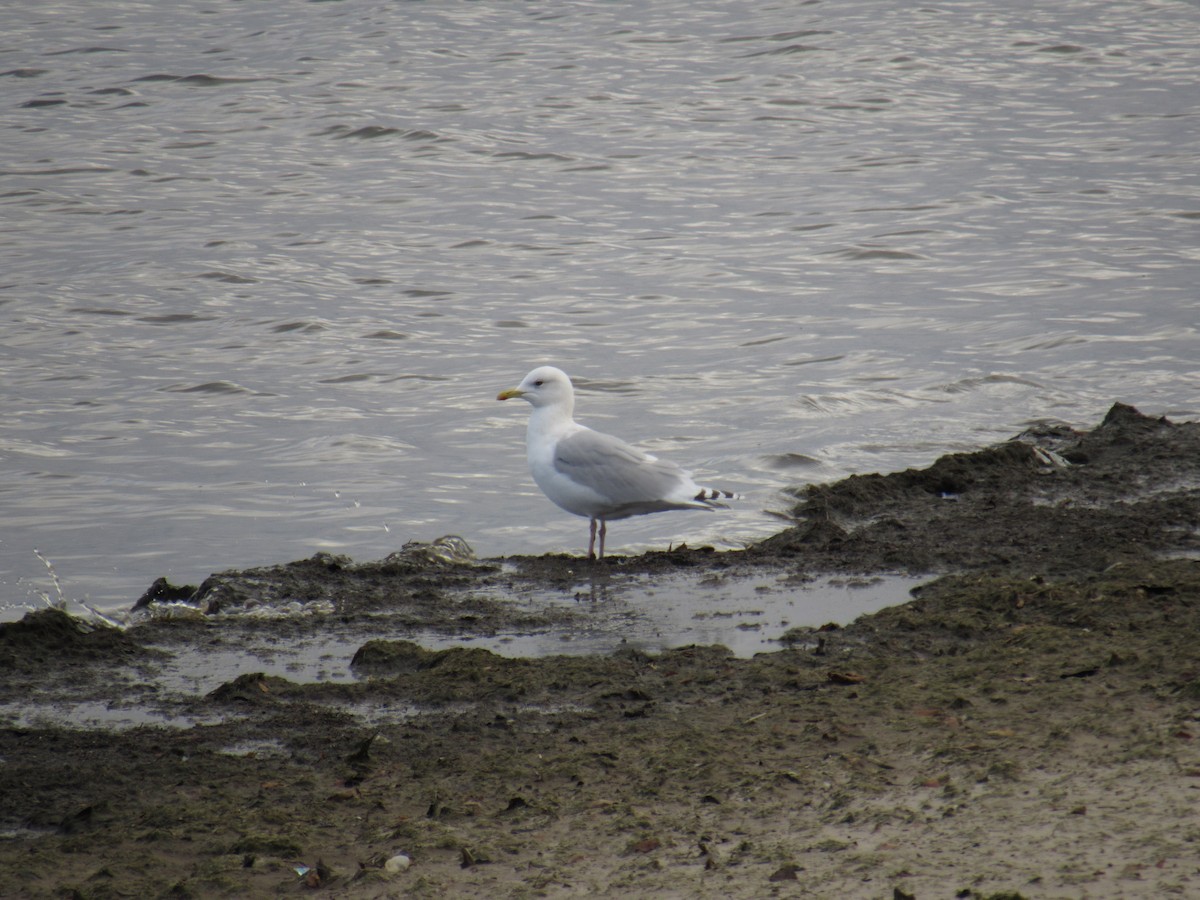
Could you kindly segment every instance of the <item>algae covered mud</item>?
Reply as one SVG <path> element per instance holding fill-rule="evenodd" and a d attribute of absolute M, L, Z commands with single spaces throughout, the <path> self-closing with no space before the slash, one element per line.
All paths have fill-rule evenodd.
<path fill-rule="evenodd" d="M 1157 420 L 1121 405 L 1086 434 L 1050 426 L 986 450 L 945 457 L 926 470 L 856 477 L 798 492 L 794 525 L 757 546 L 736 553 L 681 548 L 598 564 L 561 556 L 478 561 L 454 541 L 411 547 L 377 564 L 326 557 L 270 568 L 214 575 L 201 586 L 157 584 L 143 597 L 140 624 L 123 630 L 83 623 L 52 609 L 0 627 L 0 881 L 5 897 L 1187 897 L 1200 891 L 1200 425 Z M 567 638 L 619 634 L 629 606 L 612 598 L 631 584 L 722 583 L 741 579 L 799 593 L 816 578 L 927 575 L 906 601 L 840 626 L 787 628 L 771 636 L 771 652 L 735 655 L 725 640 L 674 648 L 595 643 L 595 653 Z M 501 655 L 483 647 L 489 636 L 557 635 L 572 654 Z"/>

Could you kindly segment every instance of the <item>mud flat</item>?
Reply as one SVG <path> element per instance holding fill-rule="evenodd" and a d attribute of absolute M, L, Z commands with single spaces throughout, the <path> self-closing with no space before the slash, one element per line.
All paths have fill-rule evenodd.
<path fill-rule="evenodd" d="M 384 561 L 358 564 L 333 556 L 214 577 L 195 587 L 154 584 L 123 631 L 44 609 L 0 629 L 0 893 L 7 897 L 808 897 L 1200 897 L 1200 425 L 1153 419 L 1119 404 L 1089 433 L 1047 425 L 982 451 L 944 457 L 926 470 L 860 476 L 796 492 L 795 525 L 744 552 L 681 548 L 595 564 L 563 556 L 476 561 L 458 541 L 411 546 Z M 786 627 L 769 636 L 770 652 L 737 655 L 717 643 L 663 649 L 619 638 L 633 603 L 658 587 L 760 582 L 777 595 L 829 576 L 868 581 L 878 576 L 926 575 L 904 601 L 841 625 Z M 522 656 L 522 639 L 549 635 L 572 652 Z M 616 636 L 580 648 L 580 635 Z"/>

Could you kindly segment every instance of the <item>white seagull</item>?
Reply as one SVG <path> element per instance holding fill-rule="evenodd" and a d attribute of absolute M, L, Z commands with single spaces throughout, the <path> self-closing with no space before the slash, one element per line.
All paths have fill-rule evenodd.
<path fill-rule="evenodd" d="M 527 452 L 530 471 L 537 485 L 551 501 L 567 512 L 590 519 L 589 559 L 595 559 L 597 528 L 599 522 L 599 557 L 603 559 L 607 521 L 643 514 L 674 510 L 727 508 L 720 499 L 741 499 L 736 493 L 696 485 L 689 474 L 676 465 L 638 450 L 618 438 L 582 426 L 573 420 L 574 392 L 570 378 L 558 368 L 545 366 L 532 370 L 517 387 L 499 393 L 498 401 L 521 397 L 533 406 L 527 429 Z"/>

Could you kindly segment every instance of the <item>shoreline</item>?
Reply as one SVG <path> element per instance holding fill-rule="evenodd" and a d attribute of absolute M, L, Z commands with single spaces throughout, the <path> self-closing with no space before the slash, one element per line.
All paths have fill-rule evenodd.
<path fill-rule="evenodd" d="M 849 478 L 800 493 L 795 525 L 742 552 L 683 547 L 594 563 L 558 555 L 474 561 L 457 545 L 413 545 L 376 564 L 323 555 L 291 564 L 215 575 L 193 589 L 160 584 L 144 598 L 146 622 L 125 631 L 81 625 L 50 609 L 0 626 L 1 703 L 40 697 L 47 716 L 0 727 L 0 792 L 11 799 L 3 816 L 0 877 L 15 897 L 255 896 L 316 890 L 329 897 L 788 896 L 1165 896 L 1200 889 L 1191 811 L 1200 795 L 1200 676 L 1191 647 L 1200 624 L 1200 425 L 1148 418 L 1118 403 L 1092 431 L 1045 427 L 978 452 L 947 455 L 926 469 Z M 537 605 L 534 591 L 574 591 L 583 580 L 659 582 L 675 575 L 793 579 L 883 572 L 930 575 L 909 600 L 841 626 L 792 628 L 781 648 L 741 659 L 714 645 L 521 659 L 466 646 L 429 650 L 397 635 L 437 632 L 448 642 L 514 630 L 621 628 L 606 597 Z M 240 658 L 245 666 L 202 693 L 166 692 L 156 680 L 164 669 Z M 160 724 L 71 728 L 60 713 L 87 704 L 153 712 Z M 289 647 L 335 638 L 352 660 L 327 654 L 325 680 L 288 677 Z"/>

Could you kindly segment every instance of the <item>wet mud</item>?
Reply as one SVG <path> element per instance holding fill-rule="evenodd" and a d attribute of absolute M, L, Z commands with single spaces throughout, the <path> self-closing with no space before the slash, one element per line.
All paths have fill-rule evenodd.
<path fill-rule="evenodd" d="M 410 545 L 378 563 L 325 555 L 286 565 L 214 575 L 199 586 L 151 585 L 123 630 L 46 608 L 0 628 L 0 895 L 18 897 L 903 897 L 1152 897 L 1200 895 L 1200 653 L 1200 425 L 1155 419 L 1120 404 L 1087 433 L 1044 424 L 996 447 L 944 457 L 926 469 L 857 477 L 795 491 L 794 524 L 743 552 L 684 547 L 594 563 L 564 555 L 476 561 L 461 539 Z M 481 647 L 483 638 L 621 633 L 623 586 L 755 578 L 784 590 L 823 575 L 858 576 L 926 574 L 905 601 L 845 624 L 782 628 L 769 651 L 741 657 L 718 644 L 652 649 L 617 638 L 603 651 L 524 656 Z"/>

